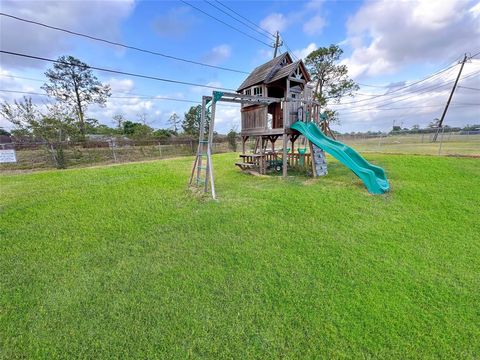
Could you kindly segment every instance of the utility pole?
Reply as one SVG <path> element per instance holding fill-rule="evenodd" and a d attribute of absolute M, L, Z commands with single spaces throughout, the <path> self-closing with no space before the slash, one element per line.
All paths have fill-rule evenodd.
<path fill-rule="evenodd" d="M 283 41 L 280 40 L 279 30 L 278 32 L 277 30 L 276 34 L 276 38 L 274 48 L 274 54 L 273 58 L 276 58 L 277 54 L 277 51 L 280 46 L 283 45 Z"/>
<path fill-rule="evenodd" d="M 433 138 L 432 142 L 436 142 L 438 135 L 439 131 L 442 129 L 443 121 L 444 119 L 448 109 L 455 90 L 460 77 L 465 63 L 467 59 L 467 54 L 465 54 L 463 60 L 462 60 L 460 69 L 452 89 L 444 110 L 438 124 L 437 130 Z"/>

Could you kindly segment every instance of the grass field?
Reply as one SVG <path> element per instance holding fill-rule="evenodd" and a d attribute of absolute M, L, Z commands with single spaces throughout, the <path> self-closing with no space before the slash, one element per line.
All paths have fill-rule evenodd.
<path fill-rule="evenodd" d="M 369 154 L 368 159 L 386 169 L 393 191 L 385 196 L 370 196 L 357 178 L 338 163 L 330 160 L 329 175 L 322 179 L 266 177 L 252 177 L 234 169 L 235 153 L 214 156 L 219 202 L 194 197 L 186 188 L 192 157 L 126 165 L 0 176 L 1 203 L 0 234 L 0 358 L 293 358 L 480 358 L 480 159 Z"/>
<path fill-rule="evenodd" d="M 356 138 L 340 136 L 340 140 L 355 148 L 357 151 L 393 154 L 410 154 L 433 155 L 451 155 L 474 156 L 480 156 L 480 135 L 461 135 L 449 133 L 445 133 L 442 140 L 442 134 L 439 135 L 438 141 L 434 143 L 430 141 L 433 134 L 421 134 L 399 135 L 385 137 L 371 138 L 362 138 L 361 136 Z"/>

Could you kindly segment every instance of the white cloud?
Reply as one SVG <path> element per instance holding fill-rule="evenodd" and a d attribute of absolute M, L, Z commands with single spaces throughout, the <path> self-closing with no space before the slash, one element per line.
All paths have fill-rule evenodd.
<path fill-rule="evenodd" d="M 106 81 L 111 87 L 113 93 L 126 93 L 131 92 L 134 88 L 134 81 L 131 79 L 123 79 L 111 78 L 110 80 Z"/>
<path fill-rule="evenodd" d="M 213 65 L 217 65 L 222 63 L 228 59 L 230 58 L 231 54 L 231 46 L 230 46 L 226 44 L 222 44 L 213 48 L 205 55 L 204 55 L 202 60 L 207 63 Z"/>
<path fill-rule="evenodd" d="M 134 0 L 110 1 L 18 1 L 3 0 L 1 5 L 3 12 L 55 26 L 114 40 L 120 37 L 119 27 L 120 22 L 130 14 L 134 7 Z M 71 39 L 71 35 L 57 31 L 22 22 L 3 16 L 0 25 L 0 41 L 4 50 L 39 55 L 47 57 L 58 56 L 60 52 L 64 52 L 71 49 L 73 43 L 66 41 Z M 2 55 L 1 61 L 3 66 L 14 67 L 35 67 L 44 66 L 41 62 L 30 60 L 22 60 L 18 58 L 6 55 Z"/>
<path fill-rule="evenodd" d="M 312 36 L 315 35 L 319 35 L 322 31 L 326 24 L 326 22 L 322 15 L 315 15 L 304 23 L 303 27 L 303 31 L 308 35 Z"/>
<path fill-rule="evenodd" d="M 411 86 L 414 81 L 407 81 L 400 85 L 411 85 L 401 90 L 394 84 L 383 91 L 376 89 L 367 88 L 359 90 L 361 94 L 352 99 L 344 99 L 340 105 L 333 105 L 332 108 L 339 110 L 340 118 L 342 125 L 340 131 L 360 131 L 375 130 L 390 131 L 394 119 L 398 125 L 403 122 L 403 126 L 408 127 L 415 125 L 425 126 L 436 117 L 440 117 L 445 105 L 458 72 L 459 65 L 434 77 L 426 81 Z M 478 103 L 478 95 L 476 91 L 458 87 L 454 95 L 445 120 L 445 125 L 454 126 L 462 126 L 468 123 L 473 123 L 477 122 L 480 105 L 473 105 Z M 472 59 L 472 62 L 465 65 L 459 84 L 466 87 L 478 87 L 478 72 L 480 72 L 480 60 Z M 372 98 L 371 96 L 390 92 L 396 91 L 389 95 Z"/>
<path fill-rule="evenodd" d="M 260 22 L 260 26 L 264 29 L 273 34 L 277 31 L 281 32 L 282 31 L 286 28 L 287 24 L 287 20 L 283 14 L 279 13 L 272 13 L 265 18 Z"/>
<path fill-rule="evenodd" d="M 433 63 L 443 61 L 480 47 L 480 32 L 478 13 L 470 8 L 469 2 L 460 0 L 434 2 L 427 0 L 417 0 L 408 2 L 390 1 L 366 2 L 348 22 L 348 42 L 353 48 L 352 56 L 344 61 L 353 76 L 363 75 L 372 76 L 396 72 L 404 65 L 420 62 L 424 63 L 429 62 Z"/>
<path fill-rule="evenodd" d="M 313 51 L 317 49 L 317 45 L 314 43 L 310 43 L 308 46 L 302 49 L 298 49 L 293 51 L 293 53 L 296 57 L 300 59 L 304 59 Z"/>
<path fill-rule="evenodd" d="M 471 8 L 469 10 L 473 15 L 473 16 L 477 17 L 480 16 L 480 2 L 479 2 Z"/>
<path fill-rule="evenodd" d="M 220 102 L 216 109 L 215 124 L 215 131 L 222 133 L 226 133 L 235 126 L 238 130 L 240 126 L 240 106 L 224 105 L 226 104 Z"/>

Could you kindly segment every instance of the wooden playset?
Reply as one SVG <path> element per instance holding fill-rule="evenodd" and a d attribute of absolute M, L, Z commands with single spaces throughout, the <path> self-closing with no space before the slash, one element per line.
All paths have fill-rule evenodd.
<path fill-rule="evenodd" d="M 362 179 L 371 193 L 378 194 L 388 191 L 389 186 L 383 169 L 370 164 L 354 150 L 346 145 L 327 137 L 328 129 L 320 113 L 320 104 L 314 100 L 312 88 L 307 85 L 312 78 L 301 60 L 293 62 L 289 53 L 285 53 L 254 69 L 239 87 L 236 93 L 220 92 L 214 91 L 212 95 L 202 97 L 201 122 L 198 149 L 192 169 L 189 183 L 193 186 L 203 187 L 205 192 L 211 191 L 212 197 L 216 198 L 213 167 L 211 155 L 216 104 L 219 101 L 241 104 L 241 123 L 242 153 L 236 165 L 243 170 L 255 171 L 263 175 L 270 171 L 281 171 L 285 178 L 289 169 L 294 167 L 307 170 L 314 176 L 322 176 L 327 174 L 325 152 L 329 153 L 349 168 Z M 254 139 L 253 151 L 248 153 L 246 144 L 249 139 Z M 278 138 L 282 138 L 282 148 L 275 148 Z M 301 140 L 303 144 L 295 148 L 295 144 L 302 134 Z"/>

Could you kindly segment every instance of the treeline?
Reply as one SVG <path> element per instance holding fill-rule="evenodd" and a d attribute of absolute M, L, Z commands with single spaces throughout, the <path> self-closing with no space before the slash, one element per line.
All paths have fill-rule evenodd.
<path fill-rule="evenodd" d="M 438 131 L 438 127 L 434 126 L 428 126 L 422 129 L 419 125 L 415 125 L 410 128 L 398 126 L 393 126 L 389 132 L 376 131 L 356 132 L 347 132 L 343 133 L 333 132 L 337 135 L 345 135 L 368 136 L 384 136 L 389 135 L 412 134 L 425 134 L 434 133 Z M 472 125 L 467 125 L 463 127 L 453 127 L 446 125 L 441 128 L 441 131 L 446 133 L 453 132 L 465 132 L 480 131 L 480 124 L 476 124 Z"/>

